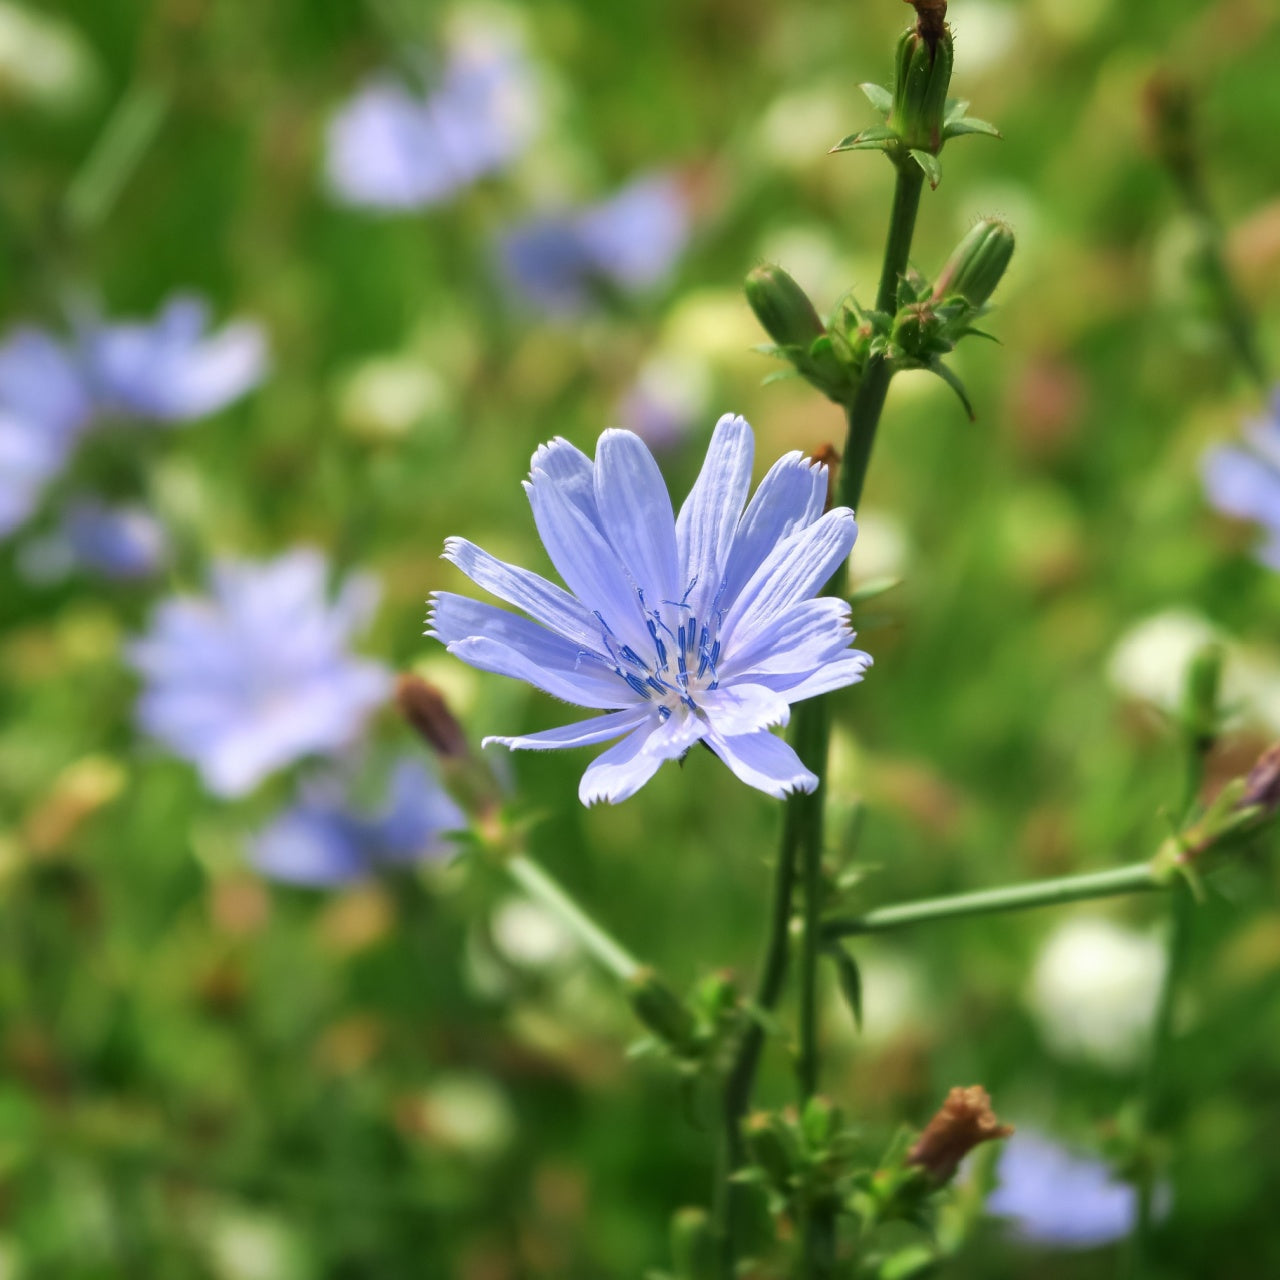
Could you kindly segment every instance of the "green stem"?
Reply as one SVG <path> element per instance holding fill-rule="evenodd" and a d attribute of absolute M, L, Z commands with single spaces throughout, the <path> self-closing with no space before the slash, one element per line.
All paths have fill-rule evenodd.
<path fill-rule="evenodd" d="M 68 225 L 77 233 L 89 231 L 106 217 L 159 131 L 169 104 L 167 93 L 151 84 L 136 82 L 127 89 L 109 118 L 90 154 L 70 183 L 64 199 L 64 210 Z"/>
<path fill-rule="evenodd" d="M 856 509 L 859 504 L 879 423 L 893 372 L 892 364 L 884 356 L 874 356 L 868 361 L 854 398 L 847 411 L 847 435 L 837 494 L 838 504 Z M 923 186 L 924 176 L 918 165 L 910 160 L 899 164 L 883 265 L 877 293 L 876 309 L 888 312 L 896 311 L 899 282 L 908 267 L 910 252 Z"/>
<path fill-rule="evenodd" d="M 527 854 L 518 853 L 506 859 L 504 866 L 514 881 L 531 897 L 554 914 L 601 964 L 623 982 L 632 980 L 641 968 L 640 962 L 588 915 L 544 869 Z"/>
<path fill-rule="evenodd" d="M 726 1078 L 723 1107 L 724 1192 L 715 1199 L 724 1216 L 718 1221 L 721 1250 L 721 1275 L 728 1280 L 734 1275 L 745 1190 L 728 1180 L 742 1162 L 744 1153 L 741 1126 L 748 1107 L 766 1034 L 760 1019 L 750 1019 L 739 1041 Z M 788 806 L 785 812 L 782 842 L 775 870 L 771 913 L 768 925 L 764 962 L 757 982 L 754 1005 L 762 1010 L 774 1009 L 782 993 L 788 964 L 791 908 L 800 835 L 799 808 Z"/>
<path fill-rule="evenodd" d="M 1058 905 L 1079 901 L 1166 888 L 1167 884 L 1146 861 L 1107 870 L 930 899 L 884 907 L 854 918 L 828 918 L 824 926 L 825 935 L 835 937 L 883 932 L 921 923 Z"/>
<path fill-rule="evenodd" d="M 817 976 L 823 941 L 822 914 L 823 909 L 822 874 L 824 787 L 830 726 L 826 699 L 819 698 L 808 704 L 794 745 L 804 765 L 820 778 L 819 786 L 813 793 L 799 793 L 790 803 L 800 830 L 799 843 L 803 897 L 803 925 L 800 962 L 800 1040 L 798 1070 L 800 1097 L 802 1104 L 817 1092 L 819 1084 L 819 1016 Z"/>

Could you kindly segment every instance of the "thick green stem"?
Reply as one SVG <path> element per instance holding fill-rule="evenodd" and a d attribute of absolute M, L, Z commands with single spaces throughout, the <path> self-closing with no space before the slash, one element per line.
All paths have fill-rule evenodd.
<path fill-rule="evenodd" d="M 1073 902 L 1165 888 L 1167 884 L 1147 862 L 1107 870 L 962 894 L 945 896 L 880 908 L 854 918 L 828 918 L 824 925 L 825 936 L 835 937 L 883 932 L 921 923 L 1065 904 Z"/>
<path fill-rule="evenodd" d="M 506 859 L 503 865 L 514 881 L 537 902 L 552 912 L 569 930 L 588 952 L 621 981 L 626 982 L 634 978 L 641 968 L 640 962 L 589 916 L 543 868 L 525 853 L 518 853 Z"/>

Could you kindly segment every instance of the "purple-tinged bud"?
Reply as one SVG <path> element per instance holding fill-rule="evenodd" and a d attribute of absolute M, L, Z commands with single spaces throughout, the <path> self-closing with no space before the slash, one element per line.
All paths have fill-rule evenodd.
<path fill-rule="evenodd" d="M 1012 230 L 1005 222 L 986 217 L 974 225 L 950 256 L 936 282 L 932 296 L 934 303 L 949 297 L 960 296 L 975 308 L 982 307 L 992 295 L 1008 267 L 1014 250 L 1015 240 Z"/>
<path fill-rule="evenodd" d="M 445 761 L 461 761 L 469 757 L 469 747 L 462 727 L 453 715 L 440 691 L 420 678 L 411 674 L 404 674 L 399 677 L 396 688 L 396 704 L 402 716 L 427 744 Z"/>
<path fill-rule="evenodd" d="M 746 278 L 744 288 L 748 302 L 766 332 L 780 348 L 797 347 L 807 352 L 813 341 L 825 333 L 825 327 L 808 297 L 789 274 L 776 265 L 763 265 L 752 270 Z"/>
<path fill-rule="evenodd" d="M 909 0 L 917 7 L 917 25 L 903 34 L 898 45 L 892 107 L 887 124 L 898 133 L 907 147 L 936 155 L 942 146 L 948 92 L 952 73 L 954 52 L 951 32 L 945 21 L 946 0 Z"/>
<path fill-rule="evenodd" d="M 1259 810 L 1264 821 L 1270 820 L 1280 809 L 1280 742 L 1267 748 L 1258 759 L 1245 780 L 1245 787 L 1239 803 L 1241 808 L 1254 808 Z"/>
<path fill-rule="evenodd" d="M 951 1181 L 965 1155 L 982 1143 L 1008 1137 L 1014 1132 L 1012 1128 L 999 1122 L 991 1107 L 989 1095 L 983 1086 L 953 1087 L 945 1102 L 907 1153 L 907 1163 L 921 1169 L 937 1187 Z"/>

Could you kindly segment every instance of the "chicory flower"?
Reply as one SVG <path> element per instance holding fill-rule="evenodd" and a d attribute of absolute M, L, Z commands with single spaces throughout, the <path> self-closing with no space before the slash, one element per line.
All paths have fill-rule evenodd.
<path fill-rule="evenodd" d="M 650 779 L 661 764 L 703 741 L 743 781 L 775 797 L 816 788 L 818 779 L 770 728 L 787 723 L 790 704 L 859 681 L 871 658 L 851 646 L 848 602 L 816 595 L 847 557 L 857 535 L 853 513 L 844 507 L 824 513 L 828 471 L 794 451 L 773 465 L 744 511 L 751 478 L 754 441 L 746 420 L 726 414 L 716 426 L 701 473 L 677 518 L 655 459 L 637 435 L 618 429 L 602 434 L 594 461 L 560 438 L 535 452 L 527 492 L 539 534 L 568 592 L 531 572 L 503 563 L 462 538 L 447 539 L 445 556 L 485 590 L 525 611 L 527 618 L 447 591 L 433 595 L 428 632 L 474 667 L 521 679 L 569 703 L 604 711 L 603 715 L 548 732 L 486 739 L 516 749 L 558 749 L 623 739 L 588 766 L 578 792 L 583 803 L 623 801 Z"/>
<path fill-rule="evenodd" d="M 1269 416 L 1247 425 L 1244 444 L 1220 445 L 1207 452 L 1203 464 L 1203 478 L 1210 502 L 1223 513 L 1241 519 L 1258 521 L 1267 535 L 1256 553 L 1260 561 L 1271 568 L 1280 570 L 1280 393 L 1279 389 L 1274 395 Z"/>
<path fill-rule="evenodd" d="M 344 784 L 338 777 L 315 778 L 303 786 L 300 799 L 263 829 L 252 842 L 251 858 L 255 866 L 266 875 L 285 882 L 318 887 L 336 886 L 366 878 L 378 871 L 447 855 L 451 849 L 443 834 L 466 827 L 465 815 L 421 761 L 404 759 L 394 768 L 383 805 L 371 814 L 353 807 Z"/>
<path fill-rule="evenodd" d="M 171 598 L 157 606 L 149 631 L 131 647 L 131 661 L 146 683 L 136 711 L 141 728 L 196 766 L 209 792 L 226 797 L 242 796 L 272 772 L 310 754 L 336 752 L 356 737 L 369 713 L 390 694 L 390 674 L 378 664 L 354 656 L 347 650 L 351 635 L 367 621 L 378 595 L 370 579 L 349 577 L 331 604 L 326 590 L 329 570 L 325 557 L 313 549 L 296 549 L 266 564 L 223 562 L 213 568 L 210 596 Z"/>

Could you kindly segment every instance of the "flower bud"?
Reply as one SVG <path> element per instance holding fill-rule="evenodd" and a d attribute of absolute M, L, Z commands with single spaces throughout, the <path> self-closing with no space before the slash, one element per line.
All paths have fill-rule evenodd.
<path fill-rule="evenodd" d="M 445 761 L 465 760 L 470 753 L 463 728 L 453 715 L 440 691 L 420 678 L 411 674 L 402 674 L 396 683 L 396 704 L 402 716 L 427 744 Z"/>
<path fill-rule="evenodd" d="M 974 308 L 982 307 L 993 293 L 1009 264 L 1014 250 L 1014 235 L 1007 223 L 987 217 L 977 223 L 954 250 L 937 279 L 932 296 L 935 303 L 951 296 L 960 296 Z"/>
<path fill-rule="evenodd" d="M 801 1119 L 801 1129 L 807 1146 L 810 1151 L 819 1151 L 831 1144 L 840 1131 L 842 1120 L 841 1112 L 830 1099 L 822 1095 L 815 1095 L 806 1102 Z"/>
<path fill-rule="evenodd" d="M 1225 652 L 1220 644 L 1210 643 L 1200 648 L 1193 656 L 1188 666 L 1184 683 L 1182 716 L 1185 730 L 1198 750 L 1206 750 L 1212 743 L 1217 733 L 1219 721 L 1219 695 Z"/>
<path fill-rule="evenodd" d="M 1245 787 L 1239 803 L 1240 808 L 1255 808 L 1261 811 L 1262 821 L 1269 821 L 1280 809 L 1280 743 L 1276 743 L 1266 749 L 1258 759 L 1245 779 Z"/>
<path fill-rule="evenodd" d="M 919 1167 L 936 1186 L 943 1186 L 952 1179 L 963 1157 L 981 1143 L 1010 1136 L 1014 1132 L 1010 1126 L 1000 1124 L 991 1107 L 989 1095 L 983 1087 L 975 1085 L 967 1088 L 957 1087 L 951 1089 L 942 1107 L 935 1115 L 907 1154 L 907 1164 Z"/>
<path fill-rule="evenodd" d="M 752 1162 L 762 1171 L 770 1185 L 777 1191 L 784 1193 L 789 1191 L 797 1162 L 796 1153 L 783 1135 L 785 1131 L 770 1113 L 758 1112 L 748 1117 L 744 1125 L 744 1138 Z"/>
<path fill-rule="evenodd" d="M 665 1044 L 680 1053 L 690 1052 L 694 1045 L 696 1026 L 694 1016 L 686 1004 L 673 992 L 653 969 L 643 966 L 628 980 L 628 997 L 638 1020 Z"/>
<path fill-rule="evenodd" d="M 918 25 L 903 34 L 898 45 L 892 109 L 888 121 L 889 126 L 897 132 L 907 147 L 937 155 L 942 145 L 948 92 L 953 66 L 953 42 L 949 27 L 945 23 L 946 4 L 940 0 L 911 0 L 917 5 Z"/>
<path fill-rule="evenodd" d="M 798 347 L 807 351 L 813 341 L 826 331 L 809 298 L 789 274 L 776 265 L 763 265 L 752 270 L 746 279 L 744 287 L 748 302 L 764 329 L 779 347 Z"/>
<path fill-rule="evenodd" d="M 706 1210 L 696 1207 L 684 1207 L 673 1215 L 671 1230 L 671 1249 L 676 1280 L 714 1280 L 716 1273 L 715 1233 Z"/>

